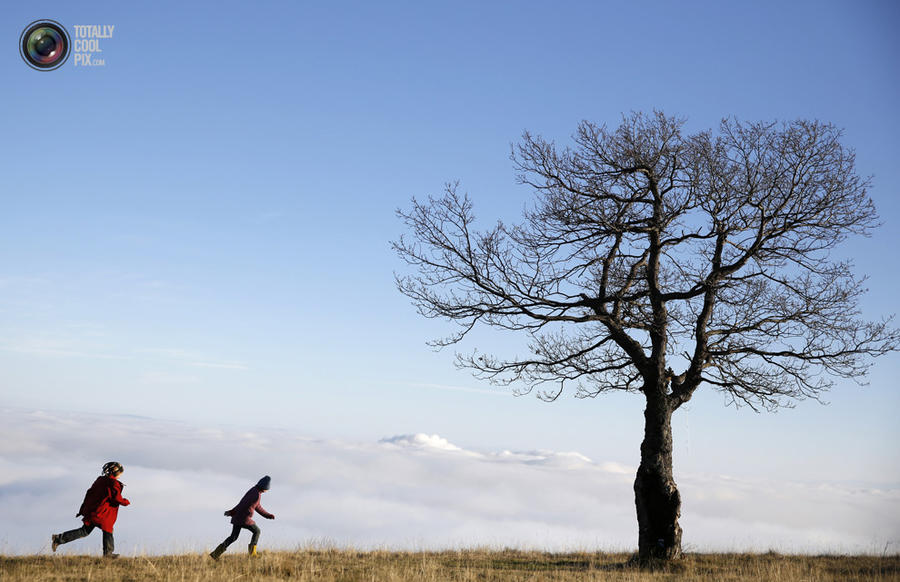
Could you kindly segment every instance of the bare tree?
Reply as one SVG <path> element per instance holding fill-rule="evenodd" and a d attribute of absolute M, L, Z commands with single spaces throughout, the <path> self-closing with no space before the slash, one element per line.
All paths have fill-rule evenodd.
<path fill-rule="evenodd" d="M 878 224 L 875 209 L 866 192 L 870 182 L 856 174 L 854 152 L 841 144 L 841 132 L 830 124 L 802 120 L 784 124 L 723 121 L 718 131 L 683 135 L 683 121 L 658 113 L 629 115 L 615 131 L 583 121 L 578 127 L 572 148 L 561 149 L 527 132 L 511 154 L 521 182 L 533 188 L 535 200 L 520 224 L 475 232 L 472 203 L 451 184 L 442 195 L 397 212 L 411 232 L 392 244 L 415 274 L 397 277 L 398 286 L 427 318 L 446 318 L 460 324 L 457 333 L 433 343 L 442 346 L 458 343 L 478 324 L 524 332 L 530 337 L 529 356 L 506 358 L 481 353 L 457 354 L 458 363 L 483 377 L 553 401 L 571 384 L 577 397 L 593 397 L 615 389 L 643 394 L 646 401 L 644 438 L 634 488 L 639 531 L 639 559 L 673 559 L 681 556 L 680 496 L 673 478 L 671 415 L 702 385 L 724 392 L 734 403 L 768 410 L 822 393 L 836 376 L 861 381 L 874 357 L 897 349 L 900 336 L 887 319 L 875 323 L 861 319 L 858 305 L 864 279 L 853 276 L 850 261 L 835 260 L 829 252 L 849 235 L 865 235 Z"/>

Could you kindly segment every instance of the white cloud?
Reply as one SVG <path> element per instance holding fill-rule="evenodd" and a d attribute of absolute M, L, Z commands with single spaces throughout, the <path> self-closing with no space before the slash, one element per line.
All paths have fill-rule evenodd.
<path fill-rule="evenodd" d="M 272 475 L 272 490 L 263 496 L 263 505 L 278 516 L 276 521 L 257 520 L 263 529 L 262 546 L 288 548 L 322 539 L 358 547 L 432 548 L 487 545 L 565 549 L 633 549 L 636 539 L 632 486 L 634 469 L 613 463 L 596 462 L 576 452 L 467 451 L 439 435 L 396 435 L 369 444 L 310 439 L 289 431 L 212 428 L 145 418 L 0 409 L 0 553 L 46 552 L 50 534 L 79 525 L 74 515 L 85 491 L 105 460 L 119 460 L 126 465 L 125 494 L 134 504 L 121 510 L 115 534 L 120 551 L 158 553 L 210 549 L 229 533 L 229 525 L 223 515 L 262 474 Z M 721 476 L 680 474 L 686 547 L 699 550 L 880 551 L 885 543 L 900 540 L 900 488 L 740 481 Z M 99 552 L 100 535 L 61 547 L 65 553 Z"/>
<path fill-rule="evenodd" d="M 173 360 L 192 367 L 207 368 L 225 369 L 245 371 L 250 369 L 248 365 L 242 362 L 228 361 L 223 361 L 211 358 L 203 354 L 180 349 L 160 348 L 136 349 L 136 353 L 155 358 L 166 360 Z"/>
<path fill-rule="evenodd" d="M 140 375 L 137 381 L 141 384 L 148 385 L 175 385 L 198 384 L 202 381 L 199 376 L 187 374 L 181 374 L 166 372 L 148 372 Z"/>
<path fill-rule="evenodd" d="M 509 391 L 505 391 L 498 388 L 491 389 L 477 388 L 472 387 L 430 383 L 414 382 L 416 383 L 406 383 L 407 386 L 415 388 L 424 388 L 451 391 L 485 394 L 495 396 L 512 397 L 513 393 Z"/>
<path fill-rule="evenodd" d="M 236 370 L 244 371 L 249 370 L 249 367 L 243 364 L 228 362 L 191 362 L 190 366 L 205 368 L 212 368 Z"/>
<path fill-rule="evenodd" d="M 400 447 L 426 448 L 450 451 L 461 451 L 461 448 L 448 442 L 447 439 L 443 438 L 438 435 L 429 435 L 420 433 L 411 435 L 399 435 L 387 438 L 381 439 L 381 443 L 393 445 Z"/>
<path fill-rule="evenodd" d="M 81 358 L 112 360 L 119 360 L 130 359 L 126 356 L 109 353 L 105 348 L 82 350 L 83 343 L 64 338 L 53 338 L 25 337 L 13 342 L 8 341 L 0 344 L 0 351 L 12 352 L 21 354 L 43 356 Z"/>

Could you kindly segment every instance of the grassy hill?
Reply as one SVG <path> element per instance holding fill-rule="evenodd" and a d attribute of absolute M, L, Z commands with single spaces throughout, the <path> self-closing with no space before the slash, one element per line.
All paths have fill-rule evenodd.
<path fill-rule="evenodd" d="M 827 582 L 900 580 L 900 556 L 790 556 L 775 554 L 691 554 L 675 564 L 645 572 L 629 565 L 627 554 L 587 553 L 558 554 L 509 550 L 469 550 L 434 552 L 408 552 L 333 550 L 302 550 L 294 552 L 265 552 L 253 560 L 233 549 L 217 563 L 204 554 L 188 554 L 172 556 L 124 557 L 114 560 L 85 556 L 0 556 L 0 579 L 4 582 L 84 581 L 97 582 L 142 582 L 146 581 L 211 582 L 231 581 L 256 582 L 287 580 L 298 582 L 405 581 L 425 582 L 430 581 L 618 581 L 643 582 L 671 580 L 724 582 L 742 580 Z"/>

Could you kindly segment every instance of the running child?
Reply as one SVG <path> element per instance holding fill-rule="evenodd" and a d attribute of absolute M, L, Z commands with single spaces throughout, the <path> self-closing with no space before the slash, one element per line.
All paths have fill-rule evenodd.
<path fill-rule="evenodd" d="M 119 557 L 114 552 L 114 544 L 113 527 L 116 521 L 119 506 L 130 506 L 129 500 L 121 496 L 124 485 L 118 478 L 124 472 L 124 468 L 120 463 L 112 461 L 103 465 L 101 474 L 87 491 L 83 502 L 76 517 L 83 517 L 83 527 L 50 536 L 52 552 L 56 552 L 58 546 L 88 536 L 96 526 L 103 531 L 102 544 L 104 557 L 111 558 Z"/>
<path fill-rule="evenodd" d="M 248 547 L 249 556 L 257 556 L 257 544 L 260 534 L 260 529 L 255 523 L 252 518 L 254 511 L 268 519 L 275 519 L 274 515 L 265 510 L 260 504 L 261 494 L 270 489 L 271 478 L 265 475 L 257 484 L 248 491 L 234 508 L 224 512 L 225 516 L 231 517 L 232 533 L 209 555 L 216 560 L 226 551 L 227 547 L 238 539 L 241 529 L 248 529 L 252 535 L 251 541 Z"/>

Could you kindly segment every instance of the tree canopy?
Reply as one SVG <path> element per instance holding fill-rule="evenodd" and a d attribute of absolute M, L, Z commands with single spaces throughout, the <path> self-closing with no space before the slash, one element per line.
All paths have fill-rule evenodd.
<path fill-rule="evenodd" d="M 442 197 L 413 202 L 411 210 L 398 212 L 412 235 L 393 243 L 397 253 L 418 272 L 398 279 L 399 289 L 412 299 L 424 316 L 452 319 L 461 326 L 454 336 L 435 341 L 439 346 L 457 343 L 478 323 L 530 333 L 530 356 L 505 359 L 479 352 L 459 356 L 459 363 L 494 381 L 529 387 L 555 384 L 540 395 L 552 400 L 569 381 L 577 385 L 578 395 L 591 397 L 609 390 L 640 390 L 648 371 L 663 359 L 672 402 L 677 408 L 704 382 L 755 408 L 780 406 L 796 398 L 813 397 L 831 385 L 833 376 L 860 380 L 874 356 L 895 348 L 898 334 L 885 321 L 863 322 L 858 307 L 865 279 L 852 275 L 850 261 L 833 259 L 830 251 L 850 234 L 867 234 L 878 222 L 868 191 L 869 180 L 856 175 L 854 152 L 840 143 L 841 132 L 830 124 L 802 120 L 789 123 L 745 123 L 725 118 L 717 131 L 683 135 L 683 121 L 658 112 L 652 115 L 633 114 L 614 130 L 585 121 L 578 126 L 573 147 L 564 149 L 526 132 L 512 155 L 521 182 L 533 188 L 536 200 L 521 224 L 475 231 L 472 201 L 451 183 Z"/>

